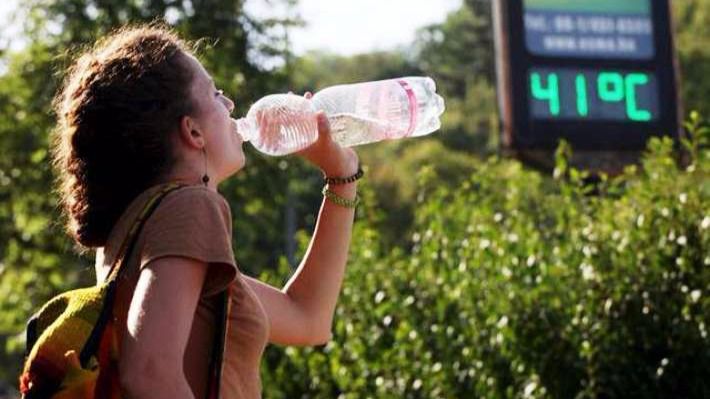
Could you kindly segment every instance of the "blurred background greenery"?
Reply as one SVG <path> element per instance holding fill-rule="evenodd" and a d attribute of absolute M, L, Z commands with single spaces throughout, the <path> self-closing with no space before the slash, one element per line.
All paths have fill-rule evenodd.
<path fill-rule="evenodd" d="M 710 0 L 674 0 L 676 36 L 683 77 L 682 94 L 687 110 L 698 111 L 688 118 L 690 166 L 678 169 L 669 142 L 654 140 L 641 164 L 590 189 L 582 172 L 567 167 L 570 147 L 559 147 L 555 176 L 545 176 L 497 155 L 498 133 L 489 1 L 467 0 L 442 23 L 420 28 L 413 44 L 394 50 L 346 56 L 319 51 L 294 55 L 288 34 L 304 24 L 295 12 L 279 18 L 255 18 L 244 12 L 244 0 L 25 0 L 18 7 L 25 47 L 13 49 L 0 39 L 0 395 L 13 397 L 24 348 L 23 323 L 38 306 L 57 292 L 94 283 L 93 258 L 77 256 L 62 229 L 48 158 L 48 137 L 54 123 L 49 104 L 69 62 L 80 48 L 120 24 L 165 18 L 189 39 L 208 38 L 200 56 L 221 87 L 236 97 L 239 115 L 257 98 L 272 92 L 317 90 L 330 84 L 414 75 L 434 76 L 447 102 L 442 131 L 426 138 L 367 146 L 358 150 L 367 171 L 346 280 L 335 320 L 333 342 L 319 348 L 268 347 L 262 372 L 265 398 L 385 398 L 484 397 L 489 398 L 710 397 L 710 213 L 708 129 L 701 115 L 710 115 Z M 320 199 L 320 174 L 293 158 L 266 158 L 248 148 L 248 168 L 219 188 L 233 208 L 235 255 L 243 271 L 281 287 L 306 247 Z M 298 0 L 270 0 L 288 9 L 297 10 Z M 255 60 L 272 59 L 268 69 Z"/>

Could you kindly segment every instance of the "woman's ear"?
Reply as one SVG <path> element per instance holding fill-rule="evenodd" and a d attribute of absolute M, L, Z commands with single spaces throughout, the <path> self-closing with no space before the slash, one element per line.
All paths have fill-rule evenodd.
<path fill-rule="evenodd" d="M 193 118 L 189 116 L 182 116 L 180 120 L 179 131 L 179 138 L 181 142 L 191 148 L 200 149 L 204 148 L 205 140 L 203 133 L 197 121 Z"/>

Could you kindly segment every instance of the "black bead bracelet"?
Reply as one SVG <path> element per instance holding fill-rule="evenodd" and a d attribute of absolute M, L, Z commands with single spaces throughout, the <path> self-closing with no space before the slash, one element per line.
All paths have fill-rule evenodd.
<path fill-rule="evenodd" d="M 342 185 L 354 182 L 360 179 L 364 176 L 364 172 L 362 168 L 358 165 L 358 171 L 353 175 L 345 178 L 339 177 L 325 177 L 324 180 L 326 184 L 331 185 Z"/>

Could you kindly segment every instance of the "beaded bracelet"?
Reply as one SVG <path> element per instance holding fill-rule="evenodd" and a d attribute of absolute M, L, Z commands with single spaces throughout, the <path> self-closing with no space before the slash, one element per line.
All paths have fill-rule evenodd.
<path fill-rule="evenodd" d="M 351 200 L 342 197 L 332 191 L 329 190 L 328 185 L 323 187 L 322 193 L 324 196 L 335 204 L 343 207 L 351 209 L 355 209 L 360 202 L 360 197 L 356 194 L 355 199 Z"/>
<path fill-rule="evenodd" d="M 329 177 L 325 176 L 324 179 L 325 183 L 329 185 L 342 185 L 354 182 L 360 179 L 364 176 L 364 172 L 362 168 L 358 165 L 358 171 L 353 175 L 345 178 L 339 177 Z"/>

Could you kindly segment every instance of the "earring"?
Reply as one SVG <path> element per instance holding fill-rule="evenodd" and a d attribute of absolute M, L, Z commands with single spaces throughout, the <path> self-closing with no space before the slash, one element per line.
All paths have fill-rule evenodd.
<path fill-rule="evenodd" d="M 207 186 L 210 179 L 207 173 L 207 167 L 206 152 L 203 146 L 202 151 L 204 156 L 205 164 L 205 173 L 202 178 L 202 181 L 205 186 Z"/>

